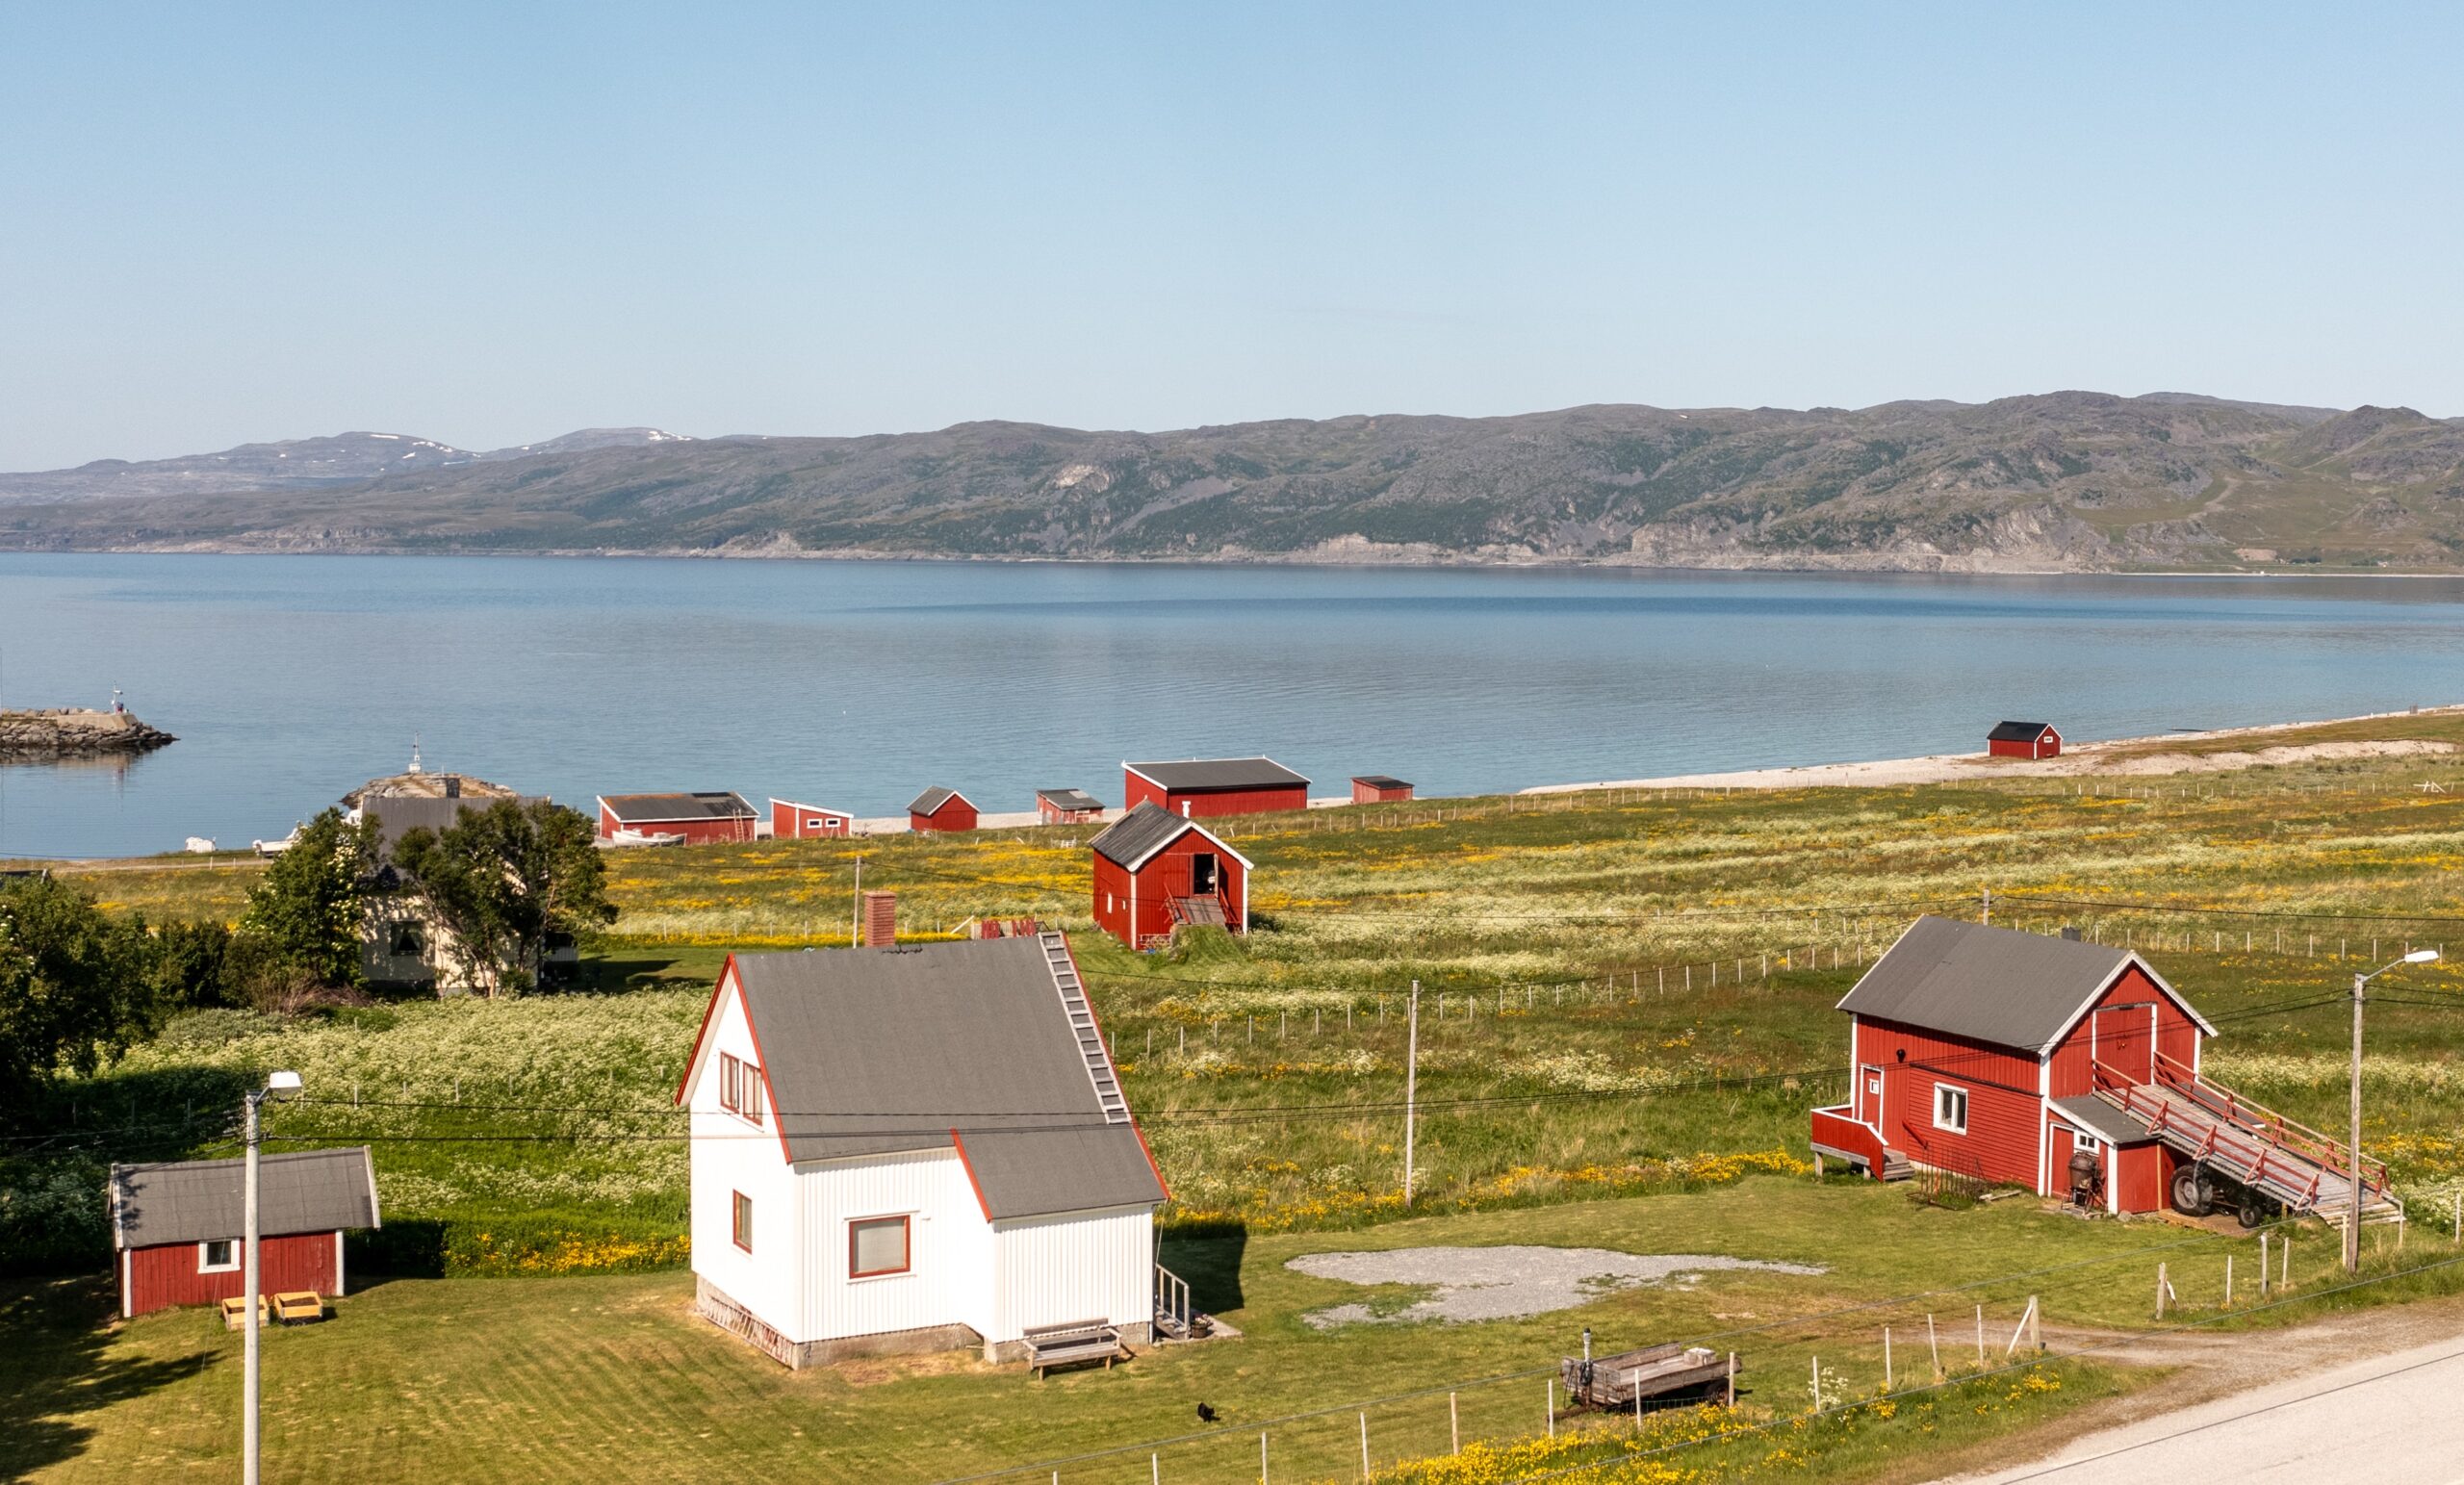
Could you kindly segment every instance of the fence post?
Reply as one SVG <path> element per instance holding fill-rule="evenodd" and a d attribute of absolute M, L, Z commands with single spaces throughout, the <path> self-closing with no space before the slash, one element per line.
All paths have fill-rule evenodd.
<path fill-rule="evenodd" d="M 1983 1307 L 1981 1303 L 1976 1306 L 1975 1318 L 1976 1323 L 1975 1335 L 1978 1364 L 1982 1369 L 1986 1360 L 1984 1334 Z"/>
<path fill-rule="evenodd" d="M 2029 1301 L 2029 1337 L 2033 1348 L 2040 1354 L 2044 1349 L 2040 1330 L 2041 1313 L 2039 1296 L 2032 1294 Z"/>
<path fill-rule="evenodd" d="M 1457 1455 L 1460 1451 L 1459 1423 L 1459 1412 L 1457 1406 L 1457 1394 L 1450 1392 L 1449 1393 L 1450 1452 Z"/>
<path fill-rule="evenodd" d="M 1731 1351 L 1728 1355 L 1728 1364 L 1726 1375 L 1726 1406 L 1733 1409 L 1735 1400 L 1736 1353 Z"/>
<path fill-rule="evenodd" d="M 1811 1412 L 1819 1414 L 1822 1405 L 1819 1388 L 1819 1366 L 1818 1355 L 1810 1357 L 1810 1388 L 1811 1398 Z"/>
<path fill-rule="evenodd" d="M 1260 1439 L 1261 1485 L 1270 1485 L 1270 1475 L 1268 1446 L 1268 1433 L 1262 1429 Z"/>
<path fill-rule="evenodd" d="M 1369 1434 L 1365 1410 L 1359 1413 L 1361 1466 L 1362 1478 L 1365 1482 L 1371 1478 L 1371 1466 Z"/>
<path fill-rule="evenodd" d="M 2166 1265 L 2160 1261 L 2156 1282 L 2155 1317 L 2159 1321 L 2165 1318 L 2167 1293 L 2169 1289 Z"/>
<path fill-rule="evenodd" d="M 1887 1324 L 1883 1330 L 1886 1374 L 1886 1393 L 1892 1391 L 1894 1384 L 1891 1330 Z"/>
<path fill-rule="evenodd" d="M 2234 1255 L 2227 1253 L 2224 1271 L 2223 1307 L 2228 1309 L 2232 1307 L 2234 1294 Z"/>
<path fill-rule="evenodd" d="M 2269 1293 L 2269 1282 L 2271 1269 L 2270 1257 L 2270 1247 L 2271 1234 L 2264 1231 L 2259 1234 L 2260 1247 L 2259 1283 L 2259 1293 L 2263 1300 Z"/>
<path fill-rule="evenodd" d="M 1555 1407 L 1554 1402 L 1554 1377 L 1548 1379 L 1547 1390 L 1546 1425 L 1547 1437 L 1553 1439 Z"/>
<path fill-rule="evenodd" d="M 1927 1317 L 1927 1325 L 1929 1348 L 1934 1375 L 1938 1381 L 1945 1374 L 1939 1358 L 1938 1340 L 1934 1314 L 1929 1313 Z"/>

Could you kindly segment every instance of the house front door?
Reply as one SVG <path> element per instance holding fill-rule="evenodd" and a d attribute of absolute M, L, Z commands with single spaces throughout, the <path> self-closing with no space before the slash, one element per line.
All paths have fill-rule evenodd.
<path fill-rule="evenodd" d="M 1883 1069 L 1879 1065 L 1867 1064 L 1860 1068 L 1856 1108 L 1859 1120 L 1877 1130 L 1881 1129 L 1883 1114 Z"/>

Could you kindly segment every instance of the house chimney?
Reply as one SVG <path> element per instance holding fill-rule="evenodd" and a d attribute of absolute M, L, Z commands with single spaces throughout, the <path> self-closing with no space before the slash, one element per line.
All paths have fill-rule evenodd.
<path fill-rule="evenodd" d="M 2083 935 L 2081 930 L 2076 927 L 2065 925 L 2060 932 L 2060 935 L 2065 941 L 2078 942 L 2083 941 Z"/>
<path fill-rule="evenodd" d="M 871 947 L 892 947 L 896 940 L 895 891 L 876 890 L 863 892 L 862 913 L 864 945 Z"/>

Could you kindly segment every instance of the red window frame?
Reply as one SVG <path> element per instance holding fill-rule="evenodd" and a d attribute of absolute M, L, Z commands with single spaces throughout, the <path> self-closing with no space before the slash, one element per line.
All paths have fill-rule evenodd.
<path fill-rule="evenodd" d="M 851 1279 L 886 1276 L 911 1272 L 912 1267 L 911 1219 L 909 1215 L 850 1219 L 848 1223 L 848 1246 L 849 1275 Z M 857 1236 L 859 1229 L 887 1224 L 894 1221 L 901 1227 L 903 1262 L 899 1267 L 866 1270 L 857 1267 Z"/>
<path fill-rule="evenodd" d="M 732 1235 L 734 1245 L 747 1254 L 753 1253 L 753 1203 L 750 1197 L 739 1191 L 732 1191 Z"/>
<path fill-rule="evenodd" d="M 739 1108 L 737 1089 L 738 1069 L 742 1066 L 738 1060 L 731 1054 L 723 1053 L 720 1060 L 719 1078 L 719 1104 L 722 1109 L 733 1112 Z"/>

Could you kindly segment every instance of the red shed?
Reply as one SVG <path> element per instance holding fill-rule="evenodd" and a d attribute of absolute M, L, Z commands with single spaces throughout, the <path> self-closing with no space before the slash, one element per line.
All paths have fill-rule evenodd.
<path fill-rule="evenodd" d="M 772 835 L 776 838 L 845 837 L 852 833 L 853 818 L 846 812 L 773 798 L 769 800 Z"/>
<path fill-rule="evenodd" d="M 2350 1187 L 2335 1143 L 2212 1083 L 2199 1073 L 2202 1044 L 2216 1030 L 2137 953 L 2080 941 L 1925 916 L 1918 919 L 1838 1003 L 1851 1015 L 1850 1101 L 1812 1112 L 1813 1150 L 1887 1179 L 1917 1165 L 2021 1187 L 2044 1195 L 2069 1195 L 2072 1153 L 2093 1156 L 2094 1201 L 2109 1211 L 2202 1210 L 2215 1199 L 2238 1206 L 2252 1226 L 2272 1211 L 2340 1209 Z M 2365 1211 L 2384 1205 L 2385 1170 L 2370 1162 L 2363 1175 Z"/>
<path fill-rule="evenodd" d="M 937 787 L 927 790 L 910 804 L 910 829 L 914 832 L 958 832 L 972 831 L 978 827 L 979 814 L 975 806 L 957 791 Z"/>
<path fill-rule="evenodd" d="M 2006 720 L 1996 725 L 1989 733 L 1988 753 L 1989 756 L 2039 759 L 2058 756 L 2062 749 L 2062 737 L 2050 724 Z"/>
<path fill-rule="evenodd" d="M 112 1165 L 107 1192 L 123 1318 L 176 1305 L 212 1303 L 243 1295 L 244 1161 L 230 1160 Z M 263 1295 L 301 1290 L 335 1296 L 345 1293 L 344 1232 L 380 1226 L 370 1150 L 364 1146 L 261 1155 L 259 1174 L 259 1289 Z"/>
<path fill-rule="evenodd" d="M 1048 825 L 1093 822 L 1100 819 L 1105 807 L 1101 801 L 1081 790 L 1072 787 L 1037 790 L 1038 814 L 1040 821 Z"/>
<path fill-rule="evenodd" d="M 600 842 L 620 844 L 669 843 L 667 836 L 686 844 L 756 839 L 758 815 L 740 795 L 723 791 L 598 796 Z"/>
<path fill-rule="evenodd" d="M 1123 763 L 1125 775 L 1124 809 L 1147 802 L 1183 818 L 1203 818 L 1267 811 L 1306 809 L 1308 780 L 1266 757 Z"/>
<path fill-rule="evenodd" d="M 1411 801 L 1414 797 L 1414 786 L 1409 782 L 1388 776 L 1372 775 L 1352 777 L 1352 804 L 1360 804 Z"/>
<path fill-rule="evenodd" d="M 1165 941 L 1178 925 L 1216 926 L 1245 934 L 1248 923 L 1246 875 L 1252 863 L 1205 828 L 1149 802 L 1135 807 L 1091 840 L 1093 915 L 1097 924 L 1135 949 Z"/>

